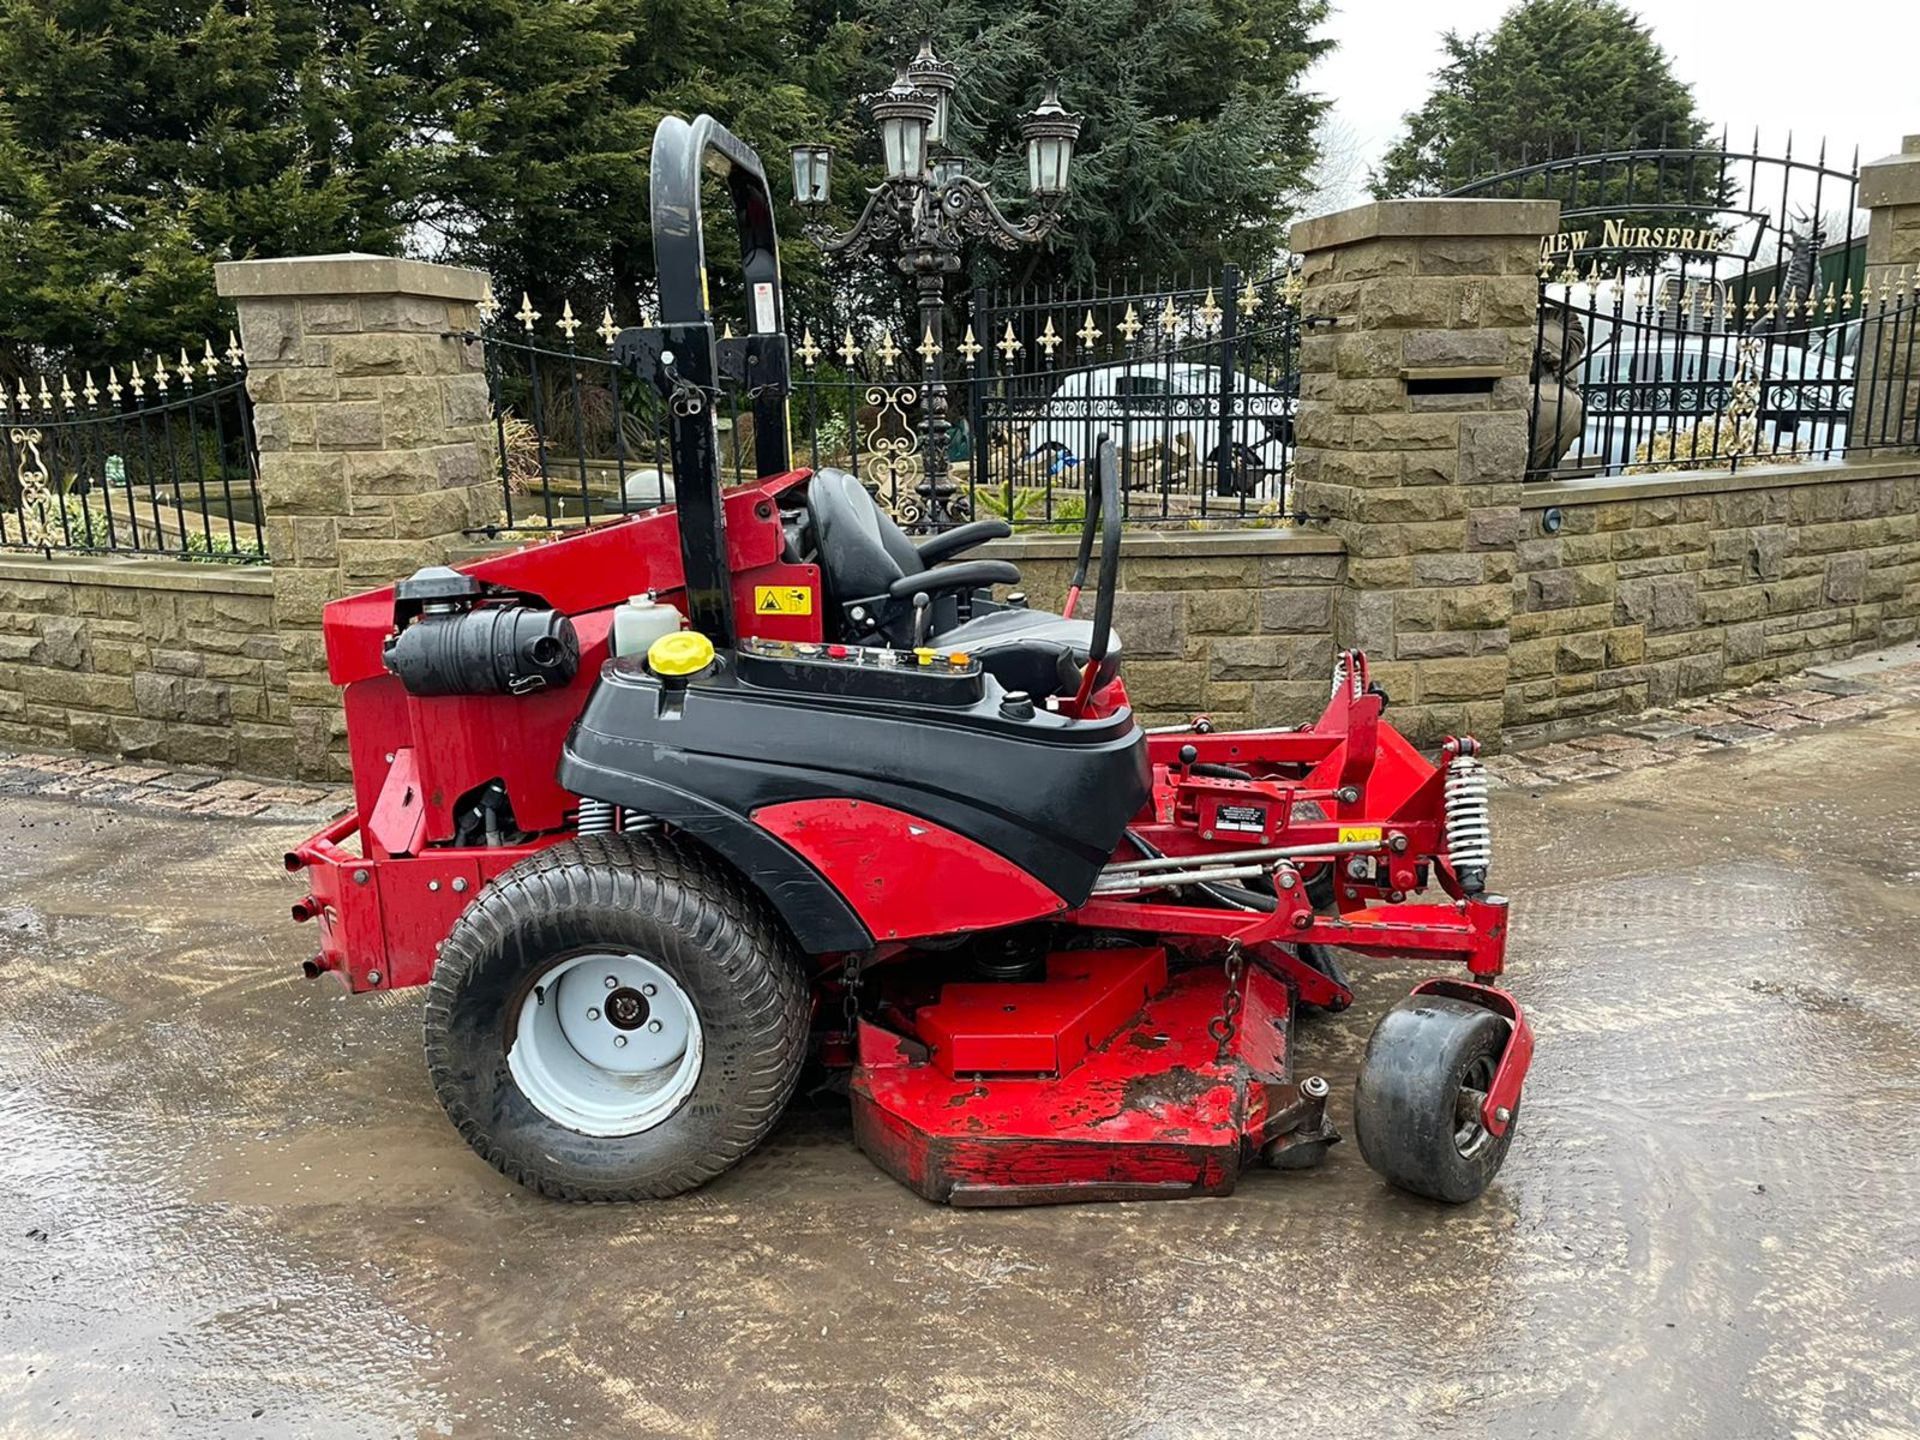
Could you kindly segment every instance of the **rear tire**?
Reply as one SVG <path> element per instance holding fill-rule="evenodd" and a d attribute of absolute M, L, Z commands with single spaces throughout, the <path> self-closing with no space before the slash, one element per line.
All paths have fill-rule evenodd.
<path fill-rule="evenodd" d="M 1518 1106 L 1503 1135 L 1494 1135 L 1479 1121 L 1476 1095 L 1482 1096 L 1508 1040 L 1509 1023 L 1486 1009 L 1449 997 L 1421 994 L 1406 997 L 1384 1015 L 1370 1037 L 1356 1086 L 1354 1130 L 1362 1154 L 1372 1168 L 1394 1186 L 1443 1203 L 1461 1204 L 1482 1195 L 1503 1163 L 1518 1121 Z"/>
<path fill-rule="evenodd" d="M 655 837 L 605 836 L 559 843 L 516 865 L 485 888 L 446 940 L 427 995 L 425 1054 L 434 1089 L 459 1132 L 495 1169 L 541 1194 L 579 1202 L 663 1198 L 696 1188 L 738 1162 L 770 1132 L 790 1097 L 806 1055 L 811 995 L 796 946 L 761 896 L 711 857 Z M 662 1047 L 657 1068 L 619 1070 L 619 1057 L 638 1056 L 649 1044 Z M 596 1038 L 622 1050 L 595 1049 Z"/>

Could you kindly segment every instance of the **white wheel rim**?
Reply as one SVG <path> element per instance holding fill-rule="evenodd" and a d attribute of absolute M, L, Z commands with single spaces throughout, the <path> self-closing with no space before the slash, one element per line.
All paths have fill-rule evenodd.
<path fill-rule="evenodd" d="M 507 1057 L 510 1073 L 524 1095 L 544 1116 L 569 1129 L 598 1138 L 645 1133 L 670 1117 L 691 1094 L 702 1069 L 703 1037 L 697 1012 L 683 987 L 660 966 L 636 954 L 593 953 L 570 958 L 545 974 L 523 1002 Z"/>

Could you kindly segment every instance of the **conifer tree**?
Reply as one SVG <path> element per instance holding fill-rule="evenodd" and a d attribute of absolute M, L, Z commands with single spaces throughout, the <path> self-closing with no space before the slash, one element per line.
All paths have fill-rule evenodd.
<path fill-rule="evenodd" d="M 1710 131 L 1696 111 L 1691 88 L 1674 75 L 1669 59 L 1637 14 L 1615 0 L 1522 0 L 1490 32 L 1466 36 L 1450 31 L 1442 38 L 1448 58 L 1426 103 L 1406 117 L 1406 130 L 1372 178 L 1377 198 L 1443 193 L 1468 181 L 1530 164 L 1622 146 L 1686 148 L 1706 143 Z M 1676 202 L 1694 198 L 1700 183 L 1680 168 L 1654 173 L 1653 186 L 1670 185 Z M 1636 198 L 1653 199 L 1653 191 L 1635 171 Z"/>

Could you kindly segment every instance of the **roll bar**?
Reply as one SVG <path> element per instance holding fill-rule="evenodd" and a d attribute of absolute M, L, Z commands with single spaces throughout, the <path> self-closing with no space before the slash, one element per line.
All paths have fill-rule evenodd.
<path fill-rule="evenodd" d="M 666 116 L 657 127 L 651 152 L 650 197 L 661 325 L 625 331 L 616 339 L 614 358 L 656 384 L 668 401 L 671 452 L 689 621 L 719 647 L 732 646 L 735 633 L 722 499 L 720 455 L 713 403 L 723 379 L 749 391 L 754 418 L 756 471 L 763 480 L 791 469 L 784 306 L 772 196 L 762 164 L 754 150 L 707 114 L 692 121 Z M 744 338 L 716 342 L 706 263 L 700 180 L 708 171 L 724 178 L 735 213 L 747 291 Z"/>
<path fill-rule="evenodd" d="M 1089 644 L 1089 656 L 1076 699 L 1077 708 L 1084 710 L 1110 645 L 1122 539 L 1122 518 L 1118 492 L 1119 470 L 1116 448 L 1104 431 L 1096 439 L 1092 463 L 1087 475 L 1087 506 L 1069 593 L 1077 598 L 1086 583 L 1096 534 L 1100 539 L 1100 570 Z"/>

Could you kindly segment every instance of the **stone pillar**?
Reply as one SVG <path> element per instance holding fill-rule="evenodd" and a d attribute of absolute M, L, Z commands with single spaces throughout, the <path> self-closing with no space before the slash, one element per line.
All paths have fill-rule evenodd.
<path fill-rule="evenodd" d="M 1874 453 L 1920 447 L 1920 376 L 1910 373 L 1916 365 L 1915 330 L 1920 292 L 1915 286 L 1916 266 L 1920 266 L 1920 134 L 1903 139 L 1901 152 L 1862 167 L 1859 180 L 1859 205 L 1871 214 L 1866 243 L 1865 292 L 1877 298 L 1863 310 L 1861 345 L 1856 365 L 1856 390 L 1851 438 L 1854 443 L 1875 446 Z M 1891 297 L 1884 307 L 1877 300 L 1883 282 Z M 1898 309 L 1892 297 L 1902 297 Z"/>
<path fill-rule="evenodd" d="M 492 464 L 490 405 L 479 348 L 449 337 L 449 332 L 474 330 L 485 278 L 477 271 L 378 256 L 352 254 L 218 264 L 217 290 L 236 304 L 254 412 L 267 543 L 273 567 L 274 615 L 282 637 L 286 704 L 302 778 L 339 779 L 348 776 L 344 723 L 335 689 L 328 679 L 319 623 L 326 601 L 399 578 L 424 564 L 443 563 L 462 544 L 462 531 L 497 519 L 501 496 Z"/>
<path fill-rule="evenodd" d="M 1299 504 L 1309 514 L 1326 517 L 1348 550 L 1347 578 L 1335 604 L 1335 643 L 1365 650 L 1391 699 L 1395 724 L 1422 743 L 1468 730 L 1488 742 L 1497 739 L 1503 715 L 1516 547 L 1523 536 L 1519 496 L 1526 463 L 1541 242 L 1558 224 L 1558 202 L 1436 199 L 1379 202 L 1303 222 L 1292 229 L 1292 246 L 1303 258 L 1301 381 L 1295 477 Z"/>

